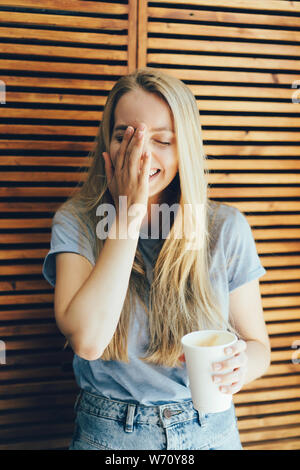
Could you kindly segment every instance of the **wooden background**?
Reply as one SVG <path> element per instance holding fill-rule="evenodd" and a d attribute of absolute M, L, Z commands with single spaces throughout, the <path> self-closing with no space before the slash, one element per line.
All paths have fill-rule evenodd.
<path fill-rule="evenodd" d="M 6 348 L 6 363 L 0 365 L 0 449 L 66 449 L 73 431 L 73 406 L 77 390 L 71 367 L 72 351 L 63 351 L 64 339 L 55 325 L 53 307 L 54 291 L 41 274 L 43 261 L 49 249 L 51 222 L 57 207 L 67 198 L 82 179 L 82 168 L 98 127 L 108 92 L 120 76 L 146 65 L 159 68 L 181 79 L 190 87 L 197 99 L 210 168 L 210 197 L 230 204 L 244 212 L 252 228 L 261 260 L 268 272 L 261 280 L 264 311 L 272 346 L 272 363 L 266 375 L 245 387 L 235 398 L 241 439 L 245 449 L 300 449 L 300 355 L 298 349 L 300 345 L 300 247 L 299 243 L 300 211 L 300 152 L 299 141 L 300 119 L 300 2 L 278 1 L 167 0 L 148 3 L 144 0 L 116 1 L 45 0 L 41 1 L 0 0 L 0 78 L 6 86 L 6 102 L 0 105 L 0 244 L 0 337 Z"/>

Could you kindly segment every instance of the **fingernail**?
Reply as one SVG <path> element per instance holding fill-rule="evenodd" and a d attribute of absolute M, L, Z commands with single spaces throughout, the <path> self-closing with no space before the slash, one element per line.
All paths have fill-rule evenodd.
<path fill-rule="evenodd" d="M 232 352 L 232 348 L 226 348 L 225 350 L 225 354 L 229 355 L 232 354 L 233 350 Z"/>
<path fill-rule="evenodd" d="M 214 383 L 220 383 L 221 382 L 221 378 L 215 376 L 213 379 Z"/>
<path fill-rule="evenodd" d="M 217 363 L 216 364 L 215 363 L 213 367 L 214 369 L 214 370 L 218 371 L 216 370 L 221 370 L 221 366 L 222 368 L 221 364 Z"/>

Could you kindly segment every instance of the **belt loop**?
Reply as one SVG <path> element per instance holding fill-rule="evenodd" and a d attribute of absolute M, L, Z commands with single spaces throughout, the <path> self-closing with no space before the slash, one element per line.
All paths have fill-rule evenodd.
<path fill-rule="evenodd" d="M 207 421 L 207 415 L 205 413 L 201 412 L 198 411 L 198 415 L 199 423 L 202 428 L 206 425 Z"/>
<path fill-rule="evenodd" d="M 77 406 L 78 408 L 79 401 L 82 395 L 82 391 L 83 393 L 82 388 L 76 398 L 75 403 L 73 408 L 76 413 L 77 410 Z"/>
<path fill-rule="evenodd" d="M 133 430 L 133 423 L 136 406 L 135 404 L 128 404 L 127 409 L 127 413 L 125 427 L 125 432 L 132 432 Z"/>

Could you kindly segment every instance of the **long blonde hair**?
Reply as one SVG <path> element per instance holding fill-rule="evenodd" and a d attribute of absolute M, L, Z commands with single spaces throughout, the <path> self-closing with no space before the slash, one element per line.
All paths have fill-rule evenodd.
<path fill-rule="evenodd" d="M 106 203 L 114 204 L 108 188 L 102 151 L 108 152 L 114 124 L 114 112 L 118 101 L 125 93 L 138 89 L 156 94 L 165 100 L 173 114 L 177 146 L 179 171 L 169 186 L 173 201 L 179 204 L 181 209 L 186 203 L 191 207 L 202 206 L 202 223 L 197 226 L 197 232 L 202 249 L 187 251 L 184 238 L 175 238 L 174 234 L 179 229 L 180 219 L 176 216 L 168 237 L 163 243 L 153 270 L 153 282 L 148 290 L 146 278 L 146 268 L 138 245 L 136 252 L 126 297 L 117 327 L 112 339 L 102 355 L 101 360 L 115 360 L 128 362 L 127 341 L 130 322 L 136 299 L 141 302 L 147 313 L 149 325 L 149 346 L 142 360 L 147 362 L 171 367 L 180 366 L 179 356 L 183 353 L 180 340 L 183 335 L 192 331 L 209 328 L 222 329 L 232 329 L 227 319 L 223 317 L 217 296 L 212 287 L 209 274 L 211 232 L 209 212 L 211 202 L 208 198 L 206 176 L 207 172 L 206 159 L 202 139 L 202 133 L 196 100 L 189 88 L 181 81 L 156 69 L 145 67 L 119 79 L 109 93 L 93 148 L 88 156 L 87 177 L 75 194 L 70 196 L 59 209 L 71 212 L 77 219 L 82 229 L 89 238 L 93 234 L 92 243 L 96 260 L 105 241 L 96 236 L 96 226 L 99 221 L 95 211 L 99 204 Z M 149 293 L 149 306 L 145 299 Z M 88 235 L 87 226 L 91 229 Z"/>

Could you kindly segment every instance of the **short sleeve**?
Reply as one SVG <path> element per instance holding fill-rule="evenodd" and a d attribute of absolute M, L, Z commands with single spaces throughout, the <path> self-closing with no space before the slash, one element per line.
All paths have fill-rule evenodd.
<path fill-rule="evenodd" d="M 91 238 L 86 235 L 85 231 L 80 228 L 80 224 L 74 216 L 70 212 L 62 211 L 57 211 L 52 221 L 50 249 L 43 262 L 42 273 L 45 279 L 54 287 L 56 280 L 56 262 L 55 255 L 60 252 L 70 252 L 77 253 L 85 257 L 94 265 L 95 262 Z"/>
<path fill-rule="evenodd" d="M 229 223 L 229 227 L 227 229 L 227 237 L 225 249 L 227 266 L 228 281 L 229 293 L 246 283 L 263 276 L 266 272 L 260 261 L 250 226 L 246 218 L 238 209 L 234 209 L 233 215 Z"/>

